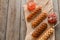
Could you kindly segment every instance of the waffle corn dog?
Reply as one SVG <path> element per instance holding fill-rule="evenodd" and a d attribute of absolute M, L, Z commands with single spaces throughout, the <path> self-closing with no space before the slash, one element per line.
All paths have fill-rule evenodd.
<path fill-rule="evenodd" d="M 47 25 L 48 24 L 44 23 L 42 24 L 33 31 L 32 36 L 34 38 L 40 37 L 39 36 L 39 34 L 40 36 L 47 27 Z"/>
<path fill-rule="evenodd" d="M 54 30 L 53 28 L 49 28 L 49 30 L 48 28 L 44 34 L 43 32 L 43 35 L 39 38 L 37 39 L 40 40 L 48 40 L 49 37 L 53 34 Z"/>
<path fill-rule="evenodd" d="M 32 28 L 34 28 L 40 24 L 47 16 L 47 13 L 43 12 L 45 13 L 41 13 L 36 19 L 32 21 Z"/>
<path fill-rule="evenodd" d="M 40 13 L 42 8 L 40 7 L 39 7 L 33 11 L 29 16 L 28 14 L 27 21 L 31 21 L 33 18 L 37 16 L 37 14 L 39 14 Z"/>

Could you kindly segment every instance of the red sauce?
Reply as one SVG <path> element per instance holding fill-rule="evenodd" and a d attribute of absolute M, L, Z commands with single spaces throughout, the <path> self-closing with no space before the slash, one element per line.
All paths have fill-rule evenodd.
<path fill-rule="evenodd" d="M 52 14 L 48 15 L 48 22 L 51 24 L 55 24 L 57 21 L 57 17 L 55 13 L 50 13 Z"/>
<path fill-rule="evenodd" d="M 29 11 L 33 11 L 36 7 L 36 3 L 31 1 L 32 2 L 28 2 L 27 7 Z"/>

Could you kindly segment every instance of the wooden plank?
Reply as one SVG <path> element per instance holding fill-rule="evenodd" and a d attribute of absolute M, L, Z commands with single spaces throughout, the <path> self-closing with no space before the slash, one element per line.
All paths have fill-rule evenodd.
<path fill-rule="evenodd" d="M 8 16 L 7 27 L 6 40 L 19 40 L 19 33 L 20 29 L 19 31 L 20 25 L 20 0 L 9 0 L 9 5 Z"/>
<path fill-rule="evenodd" d="M 57 13 L 58 21 L 59 23 L 58 0 L 53 0 L 53 5 L 54 5 L 54 12 Z M 55 30 L 56 29 L 55 32 L 56 34 L 55 34 L 56 35 L 55 38 L 56 40 L 58 40 L 57 38 L 59 38 L 57 35 L 58 35 L 59 32 L 58 30 L 59 30 L 59 25 L 56 26 Z M 58 30 L 57 30 L 58 29 Z"/>
<path fill-rule="evenodd" d="M 26 0 L 21 0 L 21 24 L 20 35 L 20 40 L 25 40 L 26 32 L 26 28 L 24 15 L 23 5 L 26 3 Z"/>
<path fill-rule="evenodd" d="M 58 1 L 58 5 L 59 13 L 60 13 L 60 0 L 56 0 Z M 60 14 L 58 15 L 60 16 Z M 60 17 L 59 18 L 60 21 Z"/>
<path fill-rule="evenodd" d="M 7 16 L 7 10 L 8 4 L 8 0 L 0 0 L 0 40 L 5 40 L 5 30 L 6 32 L 5 28 L 6 30 L 6 26 Z"/>
<path fill-rule="evenodd" d="M 57 26 L 56 27 L 56 40 L 60 40 L 60 25 L 59 25 Z M 58 5 L 59 13 L 59 22 L 60 20 L 60 0 L 56 0 L 58 1 Z M 57 7 L 57 6 L 56 5 L 56 7 Z"/>

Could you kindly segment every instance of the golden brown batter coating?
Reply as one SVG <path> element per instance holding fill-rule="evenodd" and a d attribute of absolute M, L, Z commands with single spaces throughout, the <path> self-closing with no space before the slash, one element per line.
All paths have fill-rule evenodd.
<path fill-rule="evenodd" d="M 40 24 L 47 16 L 47 13 L 43 12 L 45 13 L 42 13 L 36 18 L 32 21 L 32 27 L 34 28 Z"/>
<path fill-rule="evenodd" d="M 46 31 L 47 25 L 47 23 L 43 23 L 33 31 L 32 36 L 32 37 L 37 38 L 38 37 L 42 34 L 45 29 Z"/>
<path fill-rule="evenodd" d="M 53 28 L 50 28 L 46 30 L 43 34 L 43 35 L 38 38 L 38 40 L 48 40 L 49 37 L 53 34 L 54 30 Z"/>
<path fill-rule="evenodd" d="M 38 15 L 41 11 L 42 9 L 43 8 L 39 7 L 38 8 L 34 10 L 31 14 L 28 15 L 27 20 L 27 21 L 31 21 L 33 18 L 37 16 L 37 13 Z"/>

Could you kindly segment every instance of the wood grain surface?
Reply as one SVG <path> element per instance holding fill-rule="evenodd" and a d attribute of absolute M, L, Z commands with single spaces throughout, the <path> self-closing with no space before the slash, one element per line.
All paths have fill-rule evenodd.
<path fill-rule="evenodd" d="M 0 0 L 0 40 L 5 40 L 6 29 L 7 21 L 7 12 L 8 4 L 8 0 Z"/>
<path fill-rule="evenodd" d="M 26 32 L 26 25 L 25 25 L 24 12 L 23 12 L 23 4 L 25 4 L 26 3 L 26 0 L 0 0 L 0 40 L 24 40 L 25 39 L 25 35 L 26 33 L 25 32 Z M 59 25 L 56 27 L 56 40 L 60 40 L 60 25 Z M 58 9 L 59 9 L 59 13 L 60 13 L 60 0 L 57 0 L 58 2 L 57 3 L 58 3 L 58 7 L 59 7 Z M 57 6 L 56 6 L 57 7 Z M 60 15 L 60 14 L 59 15 Z M 60 19 L 60 18 L 59 18 Z"/>
<path fill-rule="evenodd" d="M 60 40 L 60 23 L 58 26 L 56 26 L 55 30 L 56 28 L 56 40 Z M 59 22 L 60 20 L 60 0 L 56 0 L 58 1 L 58 5 L 59 15 Z M 57 6 L 56 5 L 56 7 L 57 7 Z"/>
<path fill-rule="evenodd" d="M 21 25 L 20 36 L 20 40 L 25 40 L 26 31 L 26 27 L 24 15 L 23 5 L 27 2 L 25 0 L 21 0 Z"/>
<path fill-rule="evenodd" d="M 9 0 L 9 4 L 8 13 L 8 17 L 7 21 L 8 19 L 7 24 L 7 31 L 6 36 L 6 40 L 19 40 L 19 36 L 20 26 L 20 0 Z"/>

